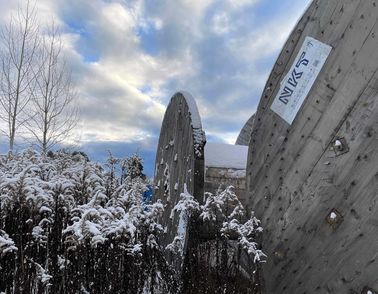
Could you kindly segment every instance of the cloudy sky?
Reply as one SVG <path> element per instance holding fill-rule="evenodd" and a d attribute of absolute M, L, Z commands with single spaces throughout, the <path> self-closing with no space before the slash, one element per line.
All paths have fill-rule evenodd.
<path fill-rule="evenodd" d="M 93 160 L 103 160 L 109 149 L 117 156 L 129 155 L 137 151 L 145 158 L 146 171 L 151 176 L 157 141 L 164 112 L 171 96 L 178 90 L 186 90 L 196 98 L 208 141 L 233 143 L 245 122 L 256 110 L 262 89 L 281 47 L 298 19 L 304 11 L 310 0 L 37 0 L 38 16 L 42 23 L 49 23 L 53 18 L 63 31 L 64 51 L 72 70 L 80 101 L 81 121 L 77 131 L 77 138 L 80 143 L 80 148 L 87 152 Z M 13 0 L 0 0 L 0 24 L 6 23 L 20 2 Z"/>

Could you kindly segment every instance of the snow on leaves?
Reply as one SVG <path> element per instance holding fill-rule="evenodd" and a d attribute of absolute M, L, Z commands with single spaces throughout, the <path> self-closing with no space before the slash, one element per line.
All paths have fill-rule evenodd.
<path fill-rule="evenodd" d="M 62 289 L 67 293 L 79 293 L 84 289 L 90 293 L 120 293 L 126 288 L 135 293 L 144 288 L 146 281 L 153 284 L 155 272 L 161 263 L 168 272 L 157 236 L 163 229 L 158 220 L 164 208 L 161 202 L 149 203 L 144 201 L 143 195 L 147 188 L 141 157 L 136 155 L 122 160 L 115 158 L 110 154 L 107 163 L 103 166 L 88 161 L 86 157 L 79 153 L 71 154 L 60 152 L 42 156 L 31 149 L 19 154 L 0 156 L 0 269 L 7 273 L 0 278 L 0 291 L 8 292 L 23 287 L 26 293 L 61 293 Z M 162 282 L 159 288 L 167 290 L 170 286 Z"/>
<path fill-rule="evenodd" d="M 207 228 L 215 228 L 215 238 L 219 237 L 225 239 L 237 240 L 238 244 L 252 257 L 255 263 L 263 262 L 266 256 L 260 248 L 260 246 L 255 240 L 258 234 L 262 233 L 263 229 L 260 225 L 260 221 L 253 215 L 248 219 L 244 208 L 234 192 L 232 185 L 223 190 L 218 190 L 216 194 L 206 193 L 206 202 L 201 206 L 196 199 L 187 192 L 186 185 L 184 185 L 184 191 L 181 195 L 179 201 L 171 212 L 170 218 L 172 219 L 177 212 L 180 216 L 184 215 L 187 222 L 190 217 L 199 220 L 199 225 L 203 224 Z M 174 240 L 166 247 L 171 251 L 178 253 L 182 250 L 184 240 L 182 235 L 179 231 Z"/>
<path fill-rule="evenodd" d="M 180 199 L 173 209 L 172 209 L 170 217 L 171 219 L 175 216 L 173 215 L 177 212 L 180 213 L 184 212 L 189 218 L 200 210 L 200 206 L 197 200 L 188 192 L 186 183 L 185 185 L 184 183 L 184 192 L 180 194 Z"/>
<path fill-rule="evenodd" d="M 4 233 L 6 232 L 2 230 L 0 230 L 0 255 L 1 257 L 9 253 L 11 253 L 15 251 L 17 251 L 17 247 L 15 247 L 15 245 L 14 241 L 10 238 L 8 234 Z"/>
<path fill-rule="evenodd" d="M 262 262 L 265 256 L 255 238 L 262 230 L 259 221 L 253 217 L 247 220 L 245 210 L 230 187 L 215 194 L 206 193 L 206 202 L 201 206 L 185 187 L 179 201 L 172 210 L 171 217 L 178 219 L 179 225 L 177 235 L 165 249 L 161 247 L 158 236 L 164 233 L 164 229 L 158 221 L 164 210 L 163 204 L 159 201 L 151 203 L 145 201 L 143 195 L 147 188 L 141 158 L 135 156 L 122 160 L 115 158 L 110 154 L 107 163 L 103 166 L 88 161 L 87 157 L 79 153 L 71 154 L 60 152 L 42 156 L 31 149 L 21 153 L 0 157 L 0 268 L 3 274 L 0 278 L 0 292 L 11 293 L 16 289 L 24 288 L 25 293 L 79 293 L 121 293 L 126 288 L 131 293 L 138 293 L 144 289 L 153 289 L 157 293 L 177 293 L 179 283 L 174 277 L 178 276 L 174 269 L 169 266 L 164 256 L 165 250 L 171 253 L 179 259 L 184 257 L 185 242 L 193 220 L 202 227 L 215 228 L 215 238 L 225 241 L 230 240 L 236 241 L 256 262 Z M 164 185 L 169 189 L 169 169 L 167 168 Z"/>

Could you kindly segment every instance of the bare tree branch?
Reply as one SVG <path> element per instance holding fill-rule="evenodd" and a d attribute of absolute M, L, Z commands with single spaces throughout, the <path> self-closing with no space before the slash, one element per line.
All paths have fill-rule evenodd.
<path fill-rule="evenodd" d="M 78 109 L 76 103 L 76 95 L 71 80 L 71 74 L 66 65 L 65 59 L 62 53 L 62 43 L 59 29 L 52 23 L 47 34 L 43 36 L 40 54 L 38 59 L 39 65 L 37 69 L 35 82 L 31 91 L 32 106 L 33 108 L 32 115 L 27 122 L 27 127 L 35 138 L 41 150 L 45 153 L 55 145 L 66 139 L 76 125 L 78 120 Z"/>
<path fill-rule="evenodd" d="M 39 35 L 39 28 L 36 19 L 36 10 L 35 5 L 31 5 L 30 1 L 28 0 L 25 8 L 19 8 L 17 14 L 11 18 L 9 24 L 3 27 L 0 33 L 1 43 L 0 62 L 1 66 L 0 93 L 0 118 L 5 124 L 7 129 L 6 134 L 9 140 L 9 149 L 13 150 L 17 133 L 19 129 L 26 121 L 25 110 L 31 98 L 29 91 L 36 77 L 35 62 L 38 49 L 40 44 Z"/>

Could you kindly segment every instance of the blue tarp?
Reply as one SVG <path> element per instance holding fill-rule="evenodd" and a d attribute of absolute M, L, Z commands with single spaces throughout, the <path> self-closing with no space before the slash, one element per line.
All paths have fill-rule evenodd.
<path fill-rule="evenodd" d="M 147 185 L 147 190 L 144 192 L 143 197 L 144 202 L 146 202 L 147 203 L 152 201 L 153 191 L 153 187 L 151 185 Z"/>

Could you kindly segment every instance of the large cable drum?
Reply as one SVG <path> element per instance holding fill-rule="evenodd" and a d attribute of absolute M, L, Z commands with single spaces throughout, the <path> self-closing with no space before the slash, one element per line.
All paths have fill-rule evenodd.
<path fill-rule="evenodd" d="M 180 199 L 180 194 L 186 190 L 192 195 L 196 197 L 199 202 L 203 201 L 204 173 L 204 147 L 206 140 L 198 110 L 194 99 L 189 93 L 183 92 L 178 92 L 171 99 L 164 116 L 161 129 L 155 163 L 155 173 L 154 180 L 155 184 L 154 199 L 160 199 L 164 205 L 165 210 L 161 220 L 164 227 L 164 234 L 161 239 L 164 246 L 168 245 L 173 241 L 175 237 L 180 237 L 183 242 L 183 250 L 184 252 L 187 239 L 187 220 L 185 216 L 181 214 L 172 214 L 171 212 Z"/>
<path fill-rule="evenodd" d="M 269 258 L 263 268 L 267 293 L 373 293 L 378 293 L 378 261 L 376 257 L 378 240 L 378 207 L 377 203 L 378 177 L 378 2 L 370 0 L 321 0 L 313 1 L 290 35 L 275 64 L 264 89 L 254 121 L 249 148 L 247 171 L 248 204 L 262 221 L 265 229 L 263 247 Z"/>
<path fill-rule="evenodd" d="M 243 127 L 240 132 L 235 143 L 235 145 L 241 145 L 248 146 L 249 144 L 254 121 L 255 115 L 253 114 L 248 120 Z"/>

